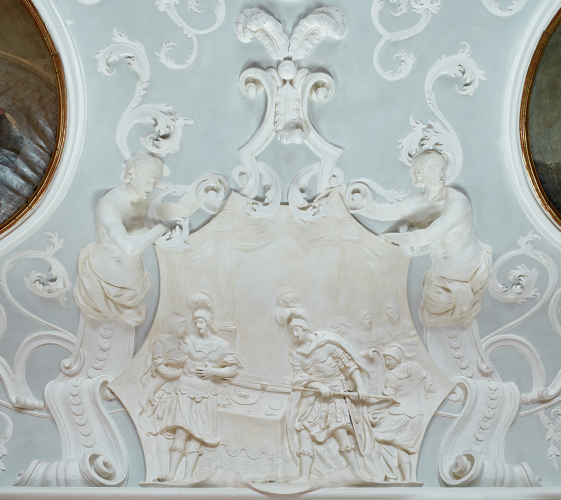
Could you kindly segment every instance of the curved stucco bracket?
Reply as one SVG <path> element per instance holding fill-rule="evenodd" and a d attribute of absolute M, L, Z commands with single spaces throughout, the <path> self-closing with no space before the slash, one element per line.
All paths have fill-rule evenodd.
<path fill-rule="evenodd" d="M 86 101 L 86 87 L 83 67 L 74 38 L 67 26 L 67 22 L 60 9 L 54 0 L 33 0 L 34 5 L 41 16 L 48 30 L 52 40 L 60 56 L 64 68 L 67 100 L 67 113 L 66 138 L 60 161 L 55 174 L 44 196 L 34 209 L 12 230 L 4 235 L 0 241 L 0 254 L 8 251 L 18 244 L 40 227 L 54 212 L 64 198 L 72 181 L 82 150 L 85 136 L 87 108 Z"/>

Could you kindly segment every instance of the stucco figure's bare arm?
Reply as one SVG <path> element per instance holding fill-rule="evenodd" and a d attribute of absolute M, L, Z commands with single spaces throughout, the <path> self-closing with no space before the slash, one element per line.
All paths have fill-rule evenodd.
<path fill-rule="evenodd" d="M 360 212 L 363 215 L 369 218 L 382 221 L 387 221 L 408 220 L 409 217 L 415 213 L 417 204 L 415 197 L 396 203 L 380 204 L 374 202 L 367 208 Z"/>
<path fill-rule="evenodd" d="M 364 400 L 369 399 L 369 395 L 368 391 L 365 386 L 361 375 L 360 370 L 356 369 L 352 374 L 351 377 L 355 383 L 359 399 Z"/>
<path fill-rule="evenodd" d="M 99 217 L 102 225 L 115 245 L 125 253 L 129 255 L 141 253 L 167 232 L 168 228 L 162 224 L 158 224 L 147 232 L 136 235 L 130 235 L 127 231 L 114 207 L 110 204 L 105 204 L 100 207 Z"/>
<path fill-rule="evenodd" d="M 178 378 L 181 376 L 182 370 L 180 369 L 173 369 L 169 368 L 164 365 L 159 365 L 156 370 L 160 376 L 167 380 L 173 380 Z"/>
<path fill-rule="evenodd" d="M 427 246 L 443 237 L 460 223 L 458 212 L 456 203 L 451 203 L 445 210 L 442 215 L 433 221 L 429 226 L 424 229 L 420 229 L 413 232 L 397 233 L 388 233 L 381 236 L 388 242 L 411 247 L 420 247 Z"/>

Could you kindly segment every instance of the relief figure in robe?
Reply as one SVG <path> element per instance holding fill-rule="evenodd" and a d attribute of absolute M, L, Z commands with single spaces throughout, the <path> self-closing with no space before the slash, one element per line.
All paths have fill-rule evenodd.
<path fill-rule="evenodd" d="M 376 330 L 376 339 L 378 339 L 377 347 L 381 349 L 398 337 L 406 345 L 415 345 L 418 343 L 417 336 L 417 332 L 411 320 L 402 314 L 401 307 L 394 300 L 388 300 L 385 304 L 384 310 L 388 323 Z"/>
<path fill-rule="evenodd" d="M 423 400 L 429 398 L 436 390 L 431 377 L 418 362 L 411 361 L 415 353 L 409 354 L 400 344 L 391 344 L 383 353 L 386 370 L 383 393 L 388 399 L 369 404 L 369 419 L 373 426 L 376 443 L 375 457 L 380 466 L 375 469 L 383 473 L 375 479 L 382 480 L 411 482 L 414 478 L 411 455 L 418 453 L 424 429 L 424 409 Z"/>
<path fill-rule="evenodd" d="M 134 326 L 141 324 L 146 317 L 147 307 L 143 302 L 151 287 L 153 281 L 144 266 L 142 252 L 167 232 L 168 228 L 160 223 L 148 231 L 145 226 L 146 210 L 149 201 L 148 197 L 164 175 L 168 175 L 169 170 L 158 157 L 150 153 L 137 153 L 129 159 L 124 168 L 122 179 L 126 182 L 123 186 L 113 189 L 103 196 L 95 210 L 96 241 L 81 250 L 78 261 L 78 279 L 74 292 L 76 303 L 86 315 L 99 320 L 123 319 L 128 324 Z"/>
<path fill-rule="evenodd" d="M 370 218 L 387 221 L 410 221 L 418 230 L 411 232 L 387 233 L 380 236 L 389 242 L 412 249 L 427 247 L 431 254 L 434 266 L 425 273 L 423 281 L 423 300 L 420 313 L 422 321 L 427 325 L 456 325 L 469 323 L 477 317 L 481 309 L 492 265 L 492 252 L 490 247 L 476 239 L 471 203 L 467 197 L 456 189 L 445 186 L 447 165 L 445 157 L 437 150 L 427 150 L 416 156 L 411 167 L 413 185 L 423 187 L 422 193 L 393 204 L 381 204 L 373 203 L 360 212 Z"/>
<path fill-rule="evenodd" d="M 364 476 L 358 463 L 362 452 L 357 449 L 356 440 L 363 439 L 362 449 L 372 451 L 374 444 L 364 402 L 370 396 L 363 380 L 368 374 L 357 351 L 340 335 L 330 332 L 312 330 L 307 312 L 298 305 L 299 298 L 295 292 L 281 293 L 275 315 L 277 323 L 286 325 L 296 341 L 288 354 L 293 373 L 292 385 L 294 389 L 289 399 L 289 408 L 287 414 L 287 432 L 291 454 L 300 467 L 299 481 L 306 482 L 310 480 L 312 469 L 319 470 L 316 463 L 321 446 L 329 440 L 334 440 L 339 454 L 354 473 L 360 477 Z M 359 396 L 352 401 L 337 393 L 356 392 Z M 361 456 L 367 473 L 371 473 L 368 465 Z M 360 428 L 358 437 L 352 420 Z M 301 392 L 303 388 L 311 390 Z"/>
<path fill-rule="evenodd" d="M 169 315 L 163 335 L 156 338 L 151 345 L 151 363 L 141 379 L 144 389 L 141 399 L 140 423 L 148 435 L 161 436 L 171 443 L 169 450 L 169 467 L 154 480 L 164 482 L 174 480 L 181 462 L 185 458 L 185 471 L 184 482 L 195 482 L 193 475 L 203 446 L 214 447 L 219 446 L 217 405 L 218 383 L 235 378 L 244 367 L 243 363 L 235 354 L 231 345 L 216 335 L 214 325 L 214 304 L 206 294 L 196 292 L 188 302 L 193 311 L 192 318 L 196 332 L 188 334 L 188 319 L 178 310 L 173 310 Z"/>

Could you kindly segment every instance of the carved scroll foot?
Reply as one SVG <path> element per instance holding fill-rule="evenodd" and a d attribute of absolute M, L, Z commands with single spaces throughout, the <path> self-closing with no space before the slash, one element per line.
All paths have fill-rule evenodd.
<path fill-rule="evenodd" d="M 467 394 L 465 405 L 457 420 L 444 437 L 439 453 L 439 474 L 443 482 L 449 487 L 541 487 L 541 479 L 533 473 L 527 463 L 511 465 L 504 461 L 505 436 L 517 412 L 520 394 L 515 384 L 490 381 L 475 381 L 462 376 L 454 380 L 462 391 Z"/>
<path fill-rule="evenodd" d="M 43 460 L 34 460 L 26 471 L 21 472 L 14 486 L 47 487 L 90 487 L 109 486 L 116 487 L 125 485 L 128 475 L 128 459 L 124 443 L 115 425 L 104 407 L 102 399 L 107 384 L 112 378 L 107 376 L 99 376 L 92 379 L 75 378 L 64 381 L 53 381 L 48 384 L 45 391 L 45 398 L 61 436 L 62 452 L 62 460 L 51 463 Z"/>

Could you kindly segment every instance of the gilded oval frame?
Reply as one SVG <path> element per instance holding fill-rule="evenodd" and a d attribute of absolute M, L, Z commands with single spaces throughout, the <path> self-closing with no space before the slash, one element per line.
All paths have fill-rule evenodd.
<path fill-rule="evenodd" d="M 531 151 L 529 136 L 529 110 L 532 91 L 539 65 L 546 47 L 550 38 L 555 31 L 561 24 L 561 8 L 553 18 L 541 35 L 530 62 L 526 75 L 523 88 L 520 111 L 519 128 L 523 158 L 527 174 L 535 194 L 542 207 L 559 228 L 561 228 L 561 214 L 551 203 L 544 190 L 536 170 Z"/>
<path fill-rule="evenodd" d="M 60 161 L 66 136 L 67 124 L 67 97 L 63 66 L 59 53 L 58 53 L 45 24 L 31 0 L 18 0 L 26 9 L 32 18 L 43 40 L 51 58 L 55 75 L 58 104 L 58 117 L 57 130 L 54 149 L 51 158 L 40 183 L 28 200 L 18 211 L 0 225 L 0 239 L 8 233 L 8 232 L 26 219 L 29 214 L 36 208 L 46 192 L 55 174 Z"/>

